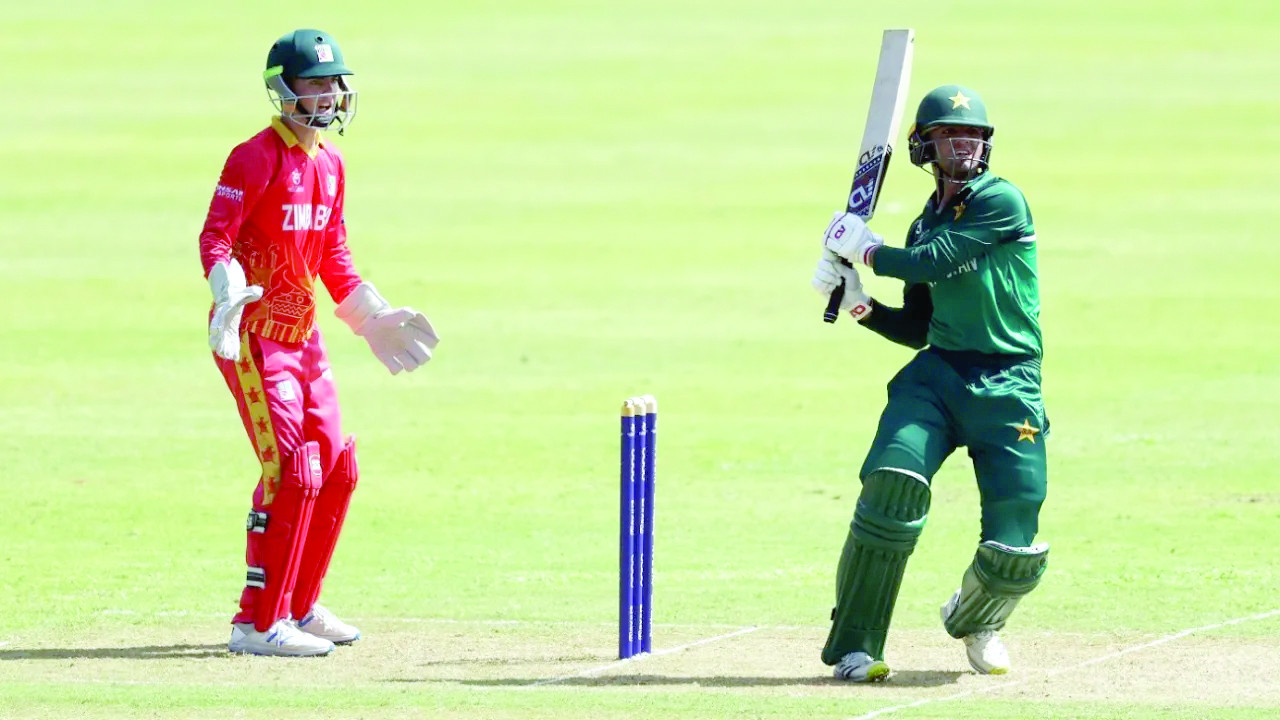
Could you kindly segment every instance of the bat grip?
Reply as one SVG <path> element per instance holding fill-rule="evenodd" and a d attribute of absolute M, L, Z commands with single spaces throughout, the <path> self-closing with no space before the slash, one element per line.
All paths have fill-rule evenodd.
<path fill-rule="evenodd" d="M 845 291 L 845 283 L 842 278 L 840 285 L 835 288 L 830 295 L 829 300 L 823 315 L 824 322 L 829 323 L 835 323 L 839 315 L 840 307 Z"/>

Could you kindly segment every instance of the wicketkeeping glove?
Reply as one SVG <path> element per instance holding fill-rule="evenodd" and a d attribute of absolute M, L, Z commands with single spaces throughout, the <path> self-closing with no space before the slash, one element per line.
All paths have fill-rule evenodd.
<path fill-rule="evenodd" d="M 244 306 L 261 298 L 264 290 L 259 286 L 246 286 L 246 279 L 243 269 L 236 259 L 232 259 L 228 262 L 217 262 L 210 270 L 208 277 L 215 305 L 209 328 L 209 346 L 218 356 L 228 360 L 239 361 L 241 345 L 240 336 L 240 324 Z"/>
<path fill-rule="evenodd" d="M 862 319 L 870 313 L 872 308 L 870 296 L 864 291 L 856 269 L 841 262 L 839 257 L 829 250 L 824 249 L 823 254 L 819 261 L 811 284 L 823 297 L 828 297 L 844 281 L 844 292 L 839 309 L 850 313 L 856 319 Z"/>
<path fill-rule="evenodd" d="M 824 235 L 824 247 L 851 262 L 869 265 L 871 253 L 884 244 L 882 237 L 871 231 L 857 214 L 845 212 L 838 212 L 834 216 Z"/>
<path fill-rule="evenodd" d="M 429 361 L 439 340 L 431 324 L 424 315 L 408 307 L 392 309 L 389 304 L 370 283 L 362 281 L 336 309 L 335 314 L 359 336 L 364 337 L 374 354 L 393 375 L 403 370 L 412 371 Z"/>

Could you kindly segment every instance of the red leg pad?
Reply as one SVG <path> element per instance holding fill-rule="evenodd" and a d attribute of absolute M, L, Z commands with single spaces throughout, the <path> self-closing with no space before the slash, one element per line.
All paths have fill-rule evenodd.
<path fill-rule="evenodd" d="M 318 597 L 348 510 L 349 502 L 358 480 L 355 437 L 351 436 L 339 454 L 332 472 L 326 477 L 318 495 L 308 532 L 292 600 L 292 614 L 299 620 L 305 617 Z"/>
<path fill-rule="evenodd" d="M 318 442 L 308 442 L 298 448 L 284 465 L 279 487 L 269 505 L 254 508 L 247 523 L 247 558 L 249 567 L 246 585 L 241 598 L 242 613 L 250 613 L 257 631 L 266 631 L 274 622 L 288 615 L 310 522 L 322 482 L 322 469 Z"/>

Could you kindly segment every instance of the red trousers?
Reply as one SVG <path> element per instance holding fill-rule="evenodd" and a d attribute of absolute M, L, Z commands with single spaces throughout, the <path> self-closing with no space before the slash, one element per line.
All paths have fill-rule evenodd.
<path fill-rule="evenodd" d="M 317 327 L 309 339 L 299 343 L 282 343 L 244 332 L 240 361 L 234 362 L 213 356 L 235 401 L 245 428 L 261 466 L 261 474 L 252 499 L 254 512 L 268 512 L 280 486 L 282 469 L 302 443 L 318 443 L 322 477 L 327 481 L 333 472 L 344 443 L 340 427 L 340 413 L 332 373 L 321 334 Z M 249 532 L 247 543 L 247 559 L 251 569 L 269 564 L 263 554 L 275 551 L 261 544 L 262 535 Z M 261 592 L 259 587 L 247 585 L 241 595 L 240 610 L 232 622 L 254 622 L 254 604 Z M 317 571 L 322 575 L 329 561 L 325 556 L 324 566 Z"/>

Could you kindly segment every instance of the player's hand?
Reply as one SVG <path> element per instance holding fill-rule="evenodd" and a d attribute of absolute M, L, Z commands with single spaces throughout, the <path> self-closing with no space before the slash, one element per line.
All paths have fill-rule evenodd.
<path fill-rule="evenodd" d="M 240 325 L 244 306 L 261 298 L 263 291 L 260 286 L 246 286 L 246 278 L 242 267 L 234 258 L 225 263 L 216 263 L 209 272 L 209 281 L 215 305 L 209 328 L 208 340 L 211 350 L 224 359 L 238 362 L 241 350 Z"/>
<path fill-rule="evenodd" d="M 871 298 L 864 290 L 856 269 L 842 261 L 840 257 L 829 250 L 824 249 L 815 271 L 811 284 L 821 296 L 828 297 L 843 281 L 844 291 L 839 310 L 847 311 L 857 319 L 865 318 L 871 311 Z"/>
<path fill-rule="evenodd" d="M 430 360 L 439 339 L 433 327 L 424 315 L 408 307 L 393 309 L 369 282 L 359 284 L 334 312 L 358 335 L 364 337 L 374 354 L 393 375 L 403 371 L 413 371 Z"/>
<path fill-rule="evenodd" d="M 824 235 L 824 247 L 851 262 L 870 266 L 870 259 L 875 250 L 884 244 L 882 237 L 871 231 L 860 217 L 855 214 L 846 212 L 839 212 L 834 215 Z"/>
<path fill-rule="evenodd" d="M 413 371 L 430 360 L 438 339 L 433 327 L 424 315 L 408 307 L 380 312 L 368 319 L 358 333 L 364 337 L 376 356 L 393 375 L 402 370 Z"/>

